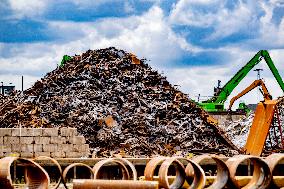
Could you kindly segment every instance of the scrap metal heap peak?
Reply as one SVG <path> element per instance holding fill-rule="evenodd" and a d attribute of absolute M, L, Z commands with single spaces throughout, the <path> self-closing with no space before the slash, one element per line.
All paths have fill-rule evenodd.
<path fill-rule="evenodd" d="M 0 127 L 61 127 L 65 126 L 76 127 L 79 133 L 84 135 L 97 157 L 110 156 L 123 151 L 126 155 L 140 157 L 159 155 L 186 155 L 190 153 L 222 153 L 231 154 L 236 148 L 223 136 L 217 126 L 208 121 L 208 115 L 184 94 L 168 82 L 166 78 L 150 67 L 144 59 L 140 60 L 133 54 L 111 47 L 106 49 L 90 50 L 80 55 L 73 56 L 56 69 L 52 71 L 30 88 L 25 91 L 23 95 L 17 94 L 11 96 L 0 108 Z"/>

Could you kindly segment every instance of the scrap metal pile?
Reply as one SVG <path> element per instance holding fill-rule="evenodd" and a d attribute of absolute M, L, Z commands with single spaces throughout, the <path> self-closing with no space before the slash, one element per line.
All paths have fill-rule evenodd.
<path fill-rule="evenodd" d="M 284 97 L 280 97 L 279 99 L 278 97 L 278 102 L 276 107 L 274 111 L 274 115 L 273 120 L 271 127 L 269 131 L 268 137 L 267 137 L 265 146 L 264 151 L 265 152 L 269 154 L 269 152 L 274 151 L 279 151 L 283 152 L 284 150 Z"/>
<path fill-rule="evenodd" d="M 284 97 L 279 97 L 277 100 L 278 102 L 274 111 L 274 115 L 273 118 L 272 123 L 270 126 L 269 132 L 266 139 L 265 145 L 263 151 L 263 155 L 267 155 L 274 151 L 277 152 L 283 152 L 284 150 Z M 251 126 L 252 126 L 255 115 L 253 111 L 251 114 L 243 119 L 241 119 L 237 121 L 227 122 L 223 127 L 226 132 L 227 137 L 240 149 L 244 147 L 248 137 Z"/>
<path fill-rule="evenodd" d="M 146 64 L 146 60 L 139 60 L 133 61 L 133 55 L 129 53 L 111 47 L 106 49 L 94 50 L 89 50 L 81 55 L 76 55 L 61 68 L 61 66 L 49 73 L 42 79 L 36 82 L 33 87 L 25 91 L 23 95 L 17 94 L 11 97 L 9 104 L 0 106 L 0 127 L 60 127 L 65 126 L 76 127 L 79 133 L 84 135 L 97 156 L 110 156 L 117 153 L 124 153 L 133 156 L 173 155 L 185 155 L 189 153 L 204 153 L 208 152 L 229 154 L 235 151 L 234 145 L 227 141 L 216 126 L 207 121 L 208 115 L 184 94 L 174 87 L 161 75 Z"/>
<path fill-rule="evenodd" d="M 223 126 L 229 139 L 239 148 L 243 148 L 244 147 L 248 137 L 249 131 L 253 121 L 254 117 L 254 113 L 250 113 L 250 115 L 239 120 L 226 123 L 226 124 L 227 125 Z"/>

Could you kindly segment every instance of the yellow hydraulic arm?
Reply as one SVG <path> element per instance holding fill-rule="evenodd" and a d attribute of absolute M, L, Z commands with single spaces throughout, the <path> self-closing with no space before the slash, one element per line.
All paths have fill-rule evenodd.
<path fill-rule="evenodd" d="M 249 92 L 255 88 L 259 86 L 263 87 L 262 88 L 262 91 L 264 99 L 265 100 L 272 100 L 272 96 L 269 93 L 266 86 L 265 86 L 264 82 L 260 79 L 258 80 L 256 80 L 249 86 L 237 95 L 230 100 L 229 110 L 231 110 L 232 107 L 235 101 Z"/>
<path fill-rule="evenodd" d="M 251 127 L 249 133 L 245 146 L 243 149 L 246 154 L 254 155 L 256 156 L 260 156 L 262 152 L 265 145 L 265 142 L 270 130 L 278 100 L 265 100 L 264 102 L 260 102 L 257 106 L 255 113 L 255 116 Z"/>
<path fill-rule="evenodd" d="M 258 104 L 256 108 L 254 120 L 253 120 L 246 143 L 243 149 L 243 151 L 247 154 L 258 156 L 260 156 L 263 150 L 265 143 L 267 137 L 272 123 L 274 114 L 278 101 L 276 100 L 272 100 L 272 96 L 269 93 L 264 83 L 261 79 L 257 80 L 256 80 L 249 86 L 240 93 L 231 99 L 229 107 L 230 110 L 235 101 L 255 88 L 259 86 L 261 86 L 263 94 L 264 100 L 259 103 Z"/>

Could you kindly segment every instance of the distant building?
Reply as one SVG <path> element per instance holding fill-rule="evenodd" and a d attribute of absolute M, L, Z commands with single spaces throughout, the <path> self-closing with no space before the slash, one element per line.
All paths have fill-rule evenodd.
<path fill-rule="evenodd" d="M 6 96 L 10 95 L 14 90 L 15 92 L 15 86 L 9 85 L 10 86 L 6 86 L 2 85 L 1 87 L 0 85 L 0 91 L 2 95 Z"/>

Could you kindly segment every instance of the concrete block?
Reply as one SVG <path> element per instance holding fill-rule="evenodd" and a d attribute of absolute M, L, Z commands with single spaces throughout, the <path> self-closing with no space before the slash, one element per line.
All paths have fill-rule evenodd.
<path fill-rule="evenodd" d="M 84 147 L 84 151 L 82 152 L 86 152 L 90 153 L 90 149 L 89 144 L 85 144 Z"/>
<path fill-rule="evenodd" d="M 43 144 L 43 152 L 56 152 L 58 150 L 57 145 L 58 144 Z"/>
<path fill-rule="evenodd" d="M 83 153 L 77 152 L 66 152 L 66 158 L 78 158 L 83 157 L 82 154 Z"/>
<path fill-rule="evenodd" d="M 60 135 L 63 136 L 69 137 L 70 136 L 76 136 L 77 134 L 77 129 L 75 128 L 67 127 L 63 127 L 61 128 L 60 129 Z"/>
<path fill-rule="evenodd" d="M 74 149 L 72 144 L 58 144 L 57 150 L 59 151 L 68 152 L 73 151 L 73 149 Z"/>
<path fill-rule="evenodd" d="M 28 158 L 33 158 L 34 157 L 34 153 L 32 152 L 21 152 L 20 155 L 21 157 Z"/>
<path fill-rule="evenodd" d="M 90 152 L 81 152 L 81 157 L 88 158 L 92 155 L 91 154 Z"/>
<path fill-rule="evenodd" d="M 75 144 L 74 146 L 73 144 L 73 148 L 74 152 L 89 152 L 89 145 L 87 144 L 79 145 Z"/>
<path fill-rule="evenodd" d="M 51 152 L 50 155 L 52 158 L 65 158 L 66 156 L 66 152 L 60 151 L 56 151 L 58 152 Z"/>
<path fill-rule="evenodd" d="M 50 144 L 66 144 L 66 137 L 62 137 L 58 136 L 59 137 L 50 137 Z"/>
<path fill-rule="evenodd" d="M 33 151 L 37 153 L 39 152 L 43 152 L 43 145 L 41 144 L 33 144 Z"/>
<path fill-rule="evenodd" d="M 33 144 L 34 142 L 34 138 L 32 137 L 20 137 L 20 143 L 23 144 Z"/>
<path fill-rule="evenodd" d="M 45 156 L 46 156 L 50 157 L 51 155 L 51 153 L 49 152 L 34 152 L 34 157 Z"/>
<path fill-rule="evenodd" d="M 84 136 L 73 136 L 75 137 L 71 137 L 69 140 L 70 143 L 73 144 L 85 144 L 86 142 L 86 141 Z"/>
<path fill-rule="evenodd" d="M 21 152 L 33 152 L 34 148 L 33 150 L 33 144 L 22 144 L 20 145 L 21 147 Z"/>
<path fill-rule="evenodd" d="M 3 152 L 7 152 L 11 153 L 11 144 L 4 144 L 2 145 L 1 146 L 1 151 Z"/>
<path fill-rule="evenodd" d="M 10 136 L 28 136 L 27 133 L 27 128 L 13 128 L 12 131 L 12 135 Z"/>
<path fill-rule="evenodd" d="M 0 136 L 11 136 L 12 130 L 11 128 L 0 128 Z"/>
<path fill-rule="evenodd" d="M 57 128 L 46 128 L 42 129 L 42 136 L 58 136 L 59 129 Z"/>
<path fill-rule="evenodd" d="M 20 137 L 15 137 L 11 136 L 13 137 L 9 136 L 11 137 L 7 136 L 4 136 L 3 141 L 4 144 L 19 144 L 20 142 Z"/>
<path fill-rule="evenodd" d="M 19 144 L 11 144 L 11 152 L 21 152 L 21 145 Z"/>
<path fill-rule="evenodd" d="M 27 136 L 42 136 L 42 128 L 26 128 L 26 132 Z"/>
<path fill-rule="evenodd" d="M 34 140 L 35 144 L 50 144 L 50 137 L 34 137 Z"/>

